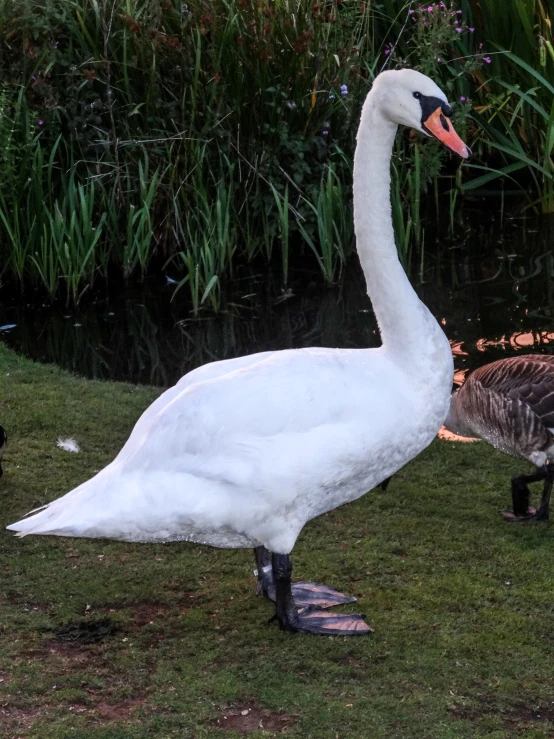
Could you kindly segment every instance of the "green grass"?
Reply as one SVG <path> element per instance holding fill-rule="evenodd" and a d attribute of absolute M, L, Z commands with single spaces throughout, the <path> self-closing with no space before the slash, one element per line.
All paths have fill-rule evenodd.
<path fill-rule="evenodd" d="M 0 530 L 0 736 L 48 739 L 114 739 L 236 737 L 251 728 L 250 737 L 274 737 L 286 726 L 286 737 L 389 739 L 472 739 L 522 736 L 527 739 L 550 738 L 554 733 L 552 599 L 551 566 L 554 544 L 550 525 L 506 525 L 497 511 L 509 503 L 509 477 L 522 466 L 483 444 L 436 443 L 394 478 L 386 494 L 376 491 L 309 524 L 294 550 L 296 577 L 323 581 L 359 596 L 359 607 L 376 631 L 369 639 L 321 638 L 285 634 L 268 622 L 272 605 L 255 596 L 252 555 L 247 551 L 225 551 L 184 544 L 161 546 L 33 537 L 20 540 Z M 11 437 L 0 485 L 1 527 L 68 490 L 113 459 L 140 413 L 160 391 L 149 388 L 81 380 L 52 367 L 33 364 L 0 346 L 0 371 L 3 388 L 0 419 Z M 73 435 L 83 447 L 80 454 L 72 455 L 55 447 L 59 435 Z M 88 644 L 86 628 L 102 640 Z"/>

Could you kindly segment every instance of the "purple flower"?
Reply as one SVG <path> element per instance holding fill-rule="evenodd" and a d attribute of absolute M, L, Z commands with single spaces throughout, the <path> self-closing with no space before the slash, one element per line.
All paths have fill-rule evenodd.
<path fill-rule="evenodd" d="M 346 84 L 342 84 L 344 85 L 341 85 L 341 94 L 344 96 L 348 94 L 348 88 Z"/>
<path fill-rule="evenodd" d="M 441 58 L 440 57 L 435 60 L 440 63 L 441 62 Z"/>
<path fill-rule="evenodd" d="M 429 13 L 433 11 L 434 10 L 433 6 L 429 6 L 427 9 L 427 13 L 428 11 Z"/>
<path fill-rule="evenodd" d="M 414 12 L 413 8 L 412 10 L 411 8 L 408 12 L 409 15 L 413 14 Z"/>
<path fill-rule="evenodd" d="M 483 60 L 485 63 L 490 64 L 491 62 L 491 58 L 487 56 L 488 57 L 484 57 Z"/>
<path fill-rule="evenodd" d="M 457 10 L 457 12 L 456 10 L 457 14 L 462 14 L 462 10 Z"/>
<path fill-rule="evenodd" d="M 385 49 L 384 53 L 385 55 L 389 55 L 390 54 L 390 50 L 389 49 Z"/>
<path fill-rule="evenodd" d="M 327 131 L 329 130 L 323 130 L 322 133 L 323 136 L 327 136 L 329 132 Z"/>
<path fill-rule="evenodd" d="M 479 49 L 481 49 L 483 47 L 483 43 L 480 43 L 479 45 Z"/>
<path fill-rule="evenodd" d="M 41 126 L 43 125 L 44 121 L 41 119 L 38 120 L 38 125 Z"/>
<path fill-rule="evenodd" d="M 465 96 L 460 96 L 459 100 L 463 102 L 467 99 L 466 98 Z"/>
<path fill-rule="evenodd" d="M 456 30 L 456 32 L 460 33 L 463 31 L 461 30 L 463 29 L 459 28 L 454 29 Z"/>
<path fill-rule="evenodd" d="M 468 31 L 469 30 L 472 34 L 473 33 L 475 29 L 473 27 L 469 27 Z"/>

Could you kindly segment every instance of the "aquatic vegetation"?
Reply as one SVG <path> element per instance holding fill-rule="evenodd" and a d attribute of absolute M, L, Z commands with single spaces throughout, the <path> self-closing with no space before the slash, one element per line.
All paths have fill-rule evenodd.
<path fill-rule="evenodd" d="M 431 203 L 453 224 L 453 208 L 464 193 L 516 195 L 538 211 L 554 210 L 553 130 L 554 51 L 548 7 L 540 0 L 505 4 L 502 0 L 419 3 L 385 0 L 378 6 L 356 0 L 315 4 L 306 0 L 192 0 L 186 4 L 173 0 L 109 0 L 99 3 L 89 0 L 6 0 L 0 6 L 0 78 L 0 278 L 4 284 L 16 280 L 25 288 L 40 284 L 48 294 L 74 301 L 99 278 L 135 280 L 169 262 L 179 282 L 178 300 L 188 293 L 194 309 L 222 307 L 222 288 L 240 262 L 279 263 L 285 285 L 291 266 L 300 262 L 319 268 L 324 282 L 336 282 L 352 249 L 351 175 L 355 125 L 362 97 L 382 66 L 414 66 L 435 78 L 456 104 L 456 125 L 478 156 L 460 172 L 431 141 L 407 136 L 397 145 L 394 162 L 393 211 L 399 251 L 405 264 L 423 248 Z"/>

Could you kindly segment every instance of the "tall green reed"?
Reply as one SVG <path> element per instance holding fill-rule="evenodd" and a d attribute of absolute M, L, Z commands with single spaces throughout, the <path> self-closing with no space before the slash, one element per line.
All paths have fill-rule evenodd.
<path fill-rule="evenodd" d="M 432 142 L 405 136 L 400 139 L 393 163 L 393 215 L 400 254 L 405 264 L 424 241 L 426 202 L 432 196 L 451 222 L 453 205 L 463 190 L 481 191 L 514 180 L 522 191 L 533 184 L 535 208 L 552 209 L 552 44 L 547 7 L 538 0 L 527 0 L 507 5 L 499 0 L 460 0 L 459 10 L 388 0 L 376 5 L 355 0 L 316 4 L 303 0 L 193 0 L 186 4 L 172 0 L 22 0 L 5 0 L 0 9 L 0 42 L 4 42 L 0 76 L 16 83 L 0 92 L 0 151 L 6 139 L 13 173 L 0 183 L 0 252 L 3 281 L 15 278 L 23 285 L 42 283 L 49 294 L 77 299 L 85 287 L 118 272 L 123 279 L 134 280 L 163 265 L 179 280 L 178 299 L 187 291 L 195 310 L 222 308 L 222 288 L 240 261 L 279 261 L 284 284 L 294 263 L 314 264 L 328 283 L 338 279 L 352 247 L 351 176 L 355 130 L 360 104 L 375 75 L 384 66 L 411 65 L 436 78 L 458 105 L 457 123 L 478 154 L 477 170 L 467 168 L 465 176 L 441 168 L 444 156 Z"/>

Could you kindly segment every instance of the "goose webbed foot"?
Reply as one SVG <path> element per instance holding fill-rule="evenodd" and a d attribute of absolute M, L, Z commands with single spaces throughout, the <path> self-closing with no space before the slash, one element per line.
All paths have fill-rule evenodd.
<path fill-rule="evenodd" d="M 364 620 L 364 616 L 360 614 L 337 614 L 326 611 L 318 606 L 311 605 L 300 609 L 294 599 L 291 581 L 292 567 L 289 555 L 273 554 L 272 559 L 273 574 L 275 587 L 276 617 L 281 628 L 287 631 L 323 635 L 330 635 L 357 636 L 371 633 L 372 630 Z"/>
<path fill-rule="evenodd" d="M 352 596 L 348 596 L 331 587 L 321 584 L 310 582 L 291 583 L 292 595 L 297 609 L 312 607 L 323 609 L 329 608 L 339 605 L 354 603 L 357 599 Z M 263 547 L 257 547 L 254 551 L 256 557 L 258 584 L 257 593 L 262 594 L 274 602 L 276 601 L 276 594 L 271 553 Z"/>
<path fill-rule="evenodd" d="M 530 506 L 527 509 L 526 513 L 516 515 L 513 510 L 509 509 L 502 510 L 501 514 L 506 521 L 511 522 L 527 522 L 533 520 L 536 514 L 536 509 Z"/>

